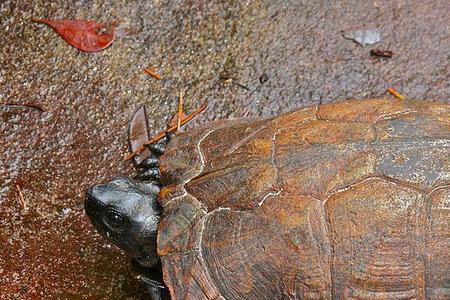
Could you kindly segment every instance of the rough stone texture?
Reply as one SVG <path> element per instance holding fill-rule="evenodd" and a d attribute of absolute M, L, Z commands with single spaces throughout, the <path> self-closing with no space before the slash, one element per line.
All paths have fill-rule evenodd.
<path fill-rule="evenodd" d="M 137 285 L 128 274 L 125 257 L 117 250 L 111 249 L 94 231 L 83 212 L 83 192 L 89 184 L 132 172 L 130 164 L 121 161 L 126 152 L 126 123 L 139 104 L 147 104 L 151 117 L 150 124 L 154 132 L 162 128 L 176 106 L 177 93 L 184 90 L 187 110 L 192 110 L 206 100 L 210 103 L 209 110 L 189 126 L 210 120 L 247 114 L 268 116 L 309 104 L 346 99 L 384 96 L 387 87 L 392 86 L 410 98 L 449 100 L 450 92 L 450 27 L 450 1 L 435 1 L 306 1 L 224 2 L 194 1 L 176 3 L 172 1 L 6 1 L 0 3 L 0 117 L 0 299 L 139 299 Z M 120 19 L 122 28 L 134 33 L 119 38 L 108 50 L 94 54 L 82 53 L 67 45 L 49 28 L 29 21 L 33 18 L 78 18 L 109 22 Z M 379 28 L 384 41 L 371 47 L 362 47 L 342 37 L 341 29 Z M 373 48 L 395 51 L 393 59 L 370 58 L 369 51 Z M 142 69 L 152 65 L 165 79 L 157 81 L 144 74 Z M 8 103 L 40 105 L 45 111 L 4 106 Z M 15 189 L 16 184 L 21 186 L 27 209 L 20 208 Z M 231 83 L 221 80 L 221 75 L 236 78 Z M 269 80 L 261 85 L 259 76 L 268 74 Z M 233 83 L 238 82 L 250 89 L 244 89 Z"/>

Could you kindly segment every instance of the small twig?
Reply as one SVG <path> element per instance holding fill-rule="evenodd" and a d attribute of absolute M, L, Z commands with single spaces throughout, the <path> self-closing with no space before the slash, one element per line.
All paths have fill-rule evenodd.
<path fill-rule="evenodd" d="M 186 117 L 186 116 L 183 111 L 183 97 L 182 92 L 180 92 L 178 106 L 177 112 L 175 113 L 170 121 L 167 126 L 170 127 L 176 125 L 177 125 L 177 132 L 180 128 L 181 122 L 182 119 Z"/>
<path fill-rule="evenodd" d="M 252 113 L 253 112 L 249 109 L 246 109 L 242 115 L 242 117 L 249 117 Z"/>
<path fill-rule="evenodd" d="M 387 91 L 400 100 L 404 100 L 405 98 L 405 96 L 404 96 L 394 89 L 393 87 L 389 87 L 387 90 Z"/>
<path fill-rule="evenodd" d="M 234 78 L 229 76 L 223 75 L 222 76 L 221 74 L 220 79 L 224 81 L 223 82 L 228 84 L 232 83 L 248 91 L 250 91 L 250 88 L 240 83 Z"/>
<path fill-rule="evenodd" d="M 177 132 L 180 129 L 182 116 L 183 114 L 183 96 L 182 92 L 180 92 L 179 101 L 178 109 L 177 120 Z"/>
<path fill-rule="evenodd" d="M 27 208 L 26 205 L 22 191 L 19 184 L 17 184 L 15 185 L 18 197 L 18 199 L 19 203 L 22 208 L 23 209 L 25 210 Z"/>
<path fill-rule="evenodd" d="M 370 52 L 370 55 L 378 57 L 388 58 L 392 58 L 393 54 L 394 55 L 393 51 L 387 50 L 372 49 Z"/>
<path fill-rule="evenodd" d="M 148 68 L 144 70 L 144 72 L 150 75 L 155 78 L 155 79 L 160 80 L 162 79 L 161 75 L 156 72 L 153 68 Z"/>
<path fill-rule="evenodd" d="M 148 145 L 160 140 L 161 139 L 168 133 L 177 131 L 177 125 L 174 125 L 164 131 L 158 133 L 155 137 L 144 143 L 144 145 Z M 184 125 L 190 121 L 199 114 L 205 110 L 208 104 L 206 102 L 200 106 L 197 110 L 180 121 L 180 126 Z M 128 160 L 145 150 L 145 146 L 141 146 L 140 148 L 126 156 L 124 160 Z"/>
<path fill-rule="evenodd" d="M 195 117 L 206 109 L 208 104 L 205 101 L 205 103 L 201 105 L 198 109 L 188 116 L 181 120 L 180 125 L 181 126 L 185 125 L 187 123 L 193 119 Z M 164 131 L 164 133 L 172 132 L 176 131 L 177 127 L 178 126 L 173 126 Z M 153 143 L 155 141 L 151 141 L 154 139 L 152 139 L 143 144 L 145 144 L 145 145 Z M 157 139 L 158 140 L 162 138 Z"/>
<path fill-rule="evenodd" d="M 251 89 L 246 86 L 236 81 L 235 80 L 235 84 L 240 87 L 248 91 L 251 91 L 249 90 Z"/>
<path fill-rule="evenodd" d="M 13 108 L 29 108 L 37 110 L 41 112 L 45 112 L 45 111 L 41 106 L 34 104 L 27 103 L 23 104 L 5 103 L 7 104 L 2 104 L 3 106 Z"/>

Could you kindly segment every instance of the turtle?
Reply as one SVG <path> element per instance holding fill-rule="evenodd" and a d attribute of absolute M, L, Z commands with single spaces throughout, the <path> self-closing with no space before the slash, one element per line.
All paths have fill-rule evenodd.
<path fill-rule="evenodd" d="M 317 105 L 272 117 L 253 117 L 214 121 L 174 135 L 150 147 L 150 157 L 142 163 L 146 165 L 137 179 L 120 178 L 108 183 L 95 185 L 88 190 L 85 204 L 87 215 L 101 232 L 135 258 L 144 267 L 160 266 L 162 274 L 159 279 L 148 277 L 149 289 L 154 289 L 153 299 L 161 299 L 163 291 L 168 291 L 171 299 L 237 299 L 450 299 L 450 105 L 431 101 L 378 99 L 364 99 Z"/>

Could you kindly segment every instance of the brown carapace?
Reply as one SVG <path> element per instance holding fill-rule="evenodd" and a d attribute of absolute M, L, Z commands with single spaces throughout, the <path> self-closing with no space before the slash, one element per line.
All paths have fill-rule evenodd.
<path fill-rule="evenodd" d="M 371 99 L 362 101 L 349 101 L 312 107 L 270 118 L 255 118 L 220 121 L 174 136 L 159 162 L 164 186 L 159 195 L 164 212 L 158 235 L 158 253 L 162 261 L 164 278 L 173 299 L 433 299 L 450 299 L 450 105 L 432 102 Z"/>

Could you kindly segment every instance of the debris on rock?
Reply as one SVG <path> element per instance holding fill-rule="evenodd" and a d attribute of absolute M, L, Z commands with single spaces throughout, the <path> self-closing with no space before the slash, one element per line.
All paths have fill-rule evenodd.
<path fill-rule="evenodd" d="M 165 137 L 167 133 L 169 133 L 177 131 L 178 125 L 179 124 L 172 126 L 161 132 L 157 134 L 157 135 L 146 142 L 139 148 L 134 151 L 124 158 L 125 161 L 130 159 L 139 154 L 143 152 L 146 148 L 144 145 L 148 145 L 158 141 L 164 137 Z M 207 108 L 208 104 L 209 103 L 205 102 L 195 111 L 189 115 L 188 115 L 180 121 L 180 126 L 184 125 L 190 121 Z"/>
<path fill-rule="evenodd" d="M 36 110 L 40 112 L 45 112 L 44 108 L 37 104 L 29 103 L 18 104 L 14 103 L 8 103 L 0 105 L 7 108 L 13 108 L 18 109 L 25 108 L 32 109 Z"/>
<path fill-rule="evenodd" d="M 146 68 L 148 69 L 144 69 L 144 71 L 147 75 L 148 74 L 154 78 L 158 80 L 161 80 L 162 78 L 162 76 L 153 69 L 155 68 Z"/>
<path fill-rule="evenodd" d="M 17 197 L 18 201 L 20 205 L 23 210 L 26 210 L 27 208 L 23 194 L 22 190 L 19 184 L 16 184 L 15 187 L 16 187 Z"/>
<path fill-rule="evenodd" d="M 65 19 L 61 20 L 37 19 L 32 19 L 32 21 L 45 24 L 49 26 L 57 32 L 67 43 L 84 52 L 94 52 L 103 50 L 110 46 L 115 39 L 115 30 L 116 24 L 105 25 L 94 21 L 78 20 Z"/>
<path fill-rule="evenodd" d="M 128 131 L 129 140 L 129 144 L 131 151 L 141 148 L 144 143 L 149 140 L 150 137 L 148 120 L 145 105 L 141 105 L 138 109 L 134 114 L 129 124 Z M 143 149 L 143 151 L 134 157 L 134 162 L 136 166 L 140 165 L 150 154 L 150 151 L 147 149 Z"/>
<path fill-rule="evenodd" d="M 367 45 L 371 45 L 377 43 L 381 41 L 381 32 L 377 29 L 364 29 L 360 30 L 350 30 L 341 32 L 346 39 L 350 39 L 352 40 L 363 46 Z"/>
<path fill-rule="evenodd" d="M 220 79 L 226 84 L 234 84 L 245 90 L 250 91 L 250 88 L 243 84 L 242 84 L 235 79 L 235 78 L 230 76 L 226 74 L 224 75 L 220 75 Z"/>
<path fill-rule="evenodd" d="M 263 84 L 268 81 L 269 78 L 267 74 L 263 73 L 265 74 L 262 74 L 259 78 L 260 83 Z"/>
<path fill-rule="evenodd" d="M 393 54 L 394 55 L 393 51 L 387 50 L 372 49 L 370 52 L 370 54 L 371 56 L 387 58 L 392 58 Z"/>
<path fill-rule="evenodd" d="M 386 90 L 390 93 L 395 97 L 400 100 L 404 100 L 405 98 L 405 96 L 400 93 L 392 87 L 390 87 Z"/>

